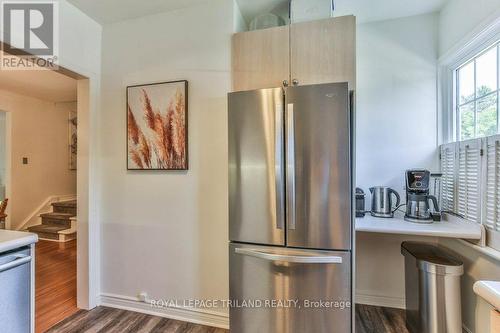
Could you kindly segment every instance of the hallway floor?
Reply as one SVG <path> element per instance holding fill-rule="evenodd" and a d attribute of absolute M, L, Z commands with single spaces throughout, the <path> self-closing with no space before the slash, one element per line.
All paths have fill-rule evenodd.
<path fill-rule="evenodd" d="M 35 302 L 35 328 L 37 333 L 41 333 L 46 331 L 55 324 L 78 311 L 76 304 L 76 240 L 64 243 L 55 242 L 40 240 L 36 245 L 35 260 L 36 264 L 35 283 L 36 287 Z"/>

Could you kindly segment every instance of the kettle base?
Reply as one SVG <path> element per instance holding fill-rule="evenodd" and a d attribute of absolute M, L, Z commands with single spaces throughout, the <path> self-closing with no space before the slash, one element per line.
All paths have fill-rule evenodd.
<path fill-rule="evenodd" d="M 375 217 L 384 218 L 393 218 L 394 216 L 394 214 L 392 213 L 381 213 L 373 212 L 374 211 L 370 212 L 371 216 Z"/>

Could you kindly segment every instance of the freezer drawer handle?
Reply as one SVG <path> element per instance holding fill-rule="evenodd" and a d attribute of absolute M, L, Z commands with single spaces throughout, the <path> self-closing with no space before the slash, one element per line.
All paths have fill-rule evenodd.
<path fill-rule="evenodd" d="M 243 248 L 236 248 L 235 251 L 238 254 L 250 256 L 261 259 L 272 261 L 281 261 L 293 263 L 301 263 L 316 264 L 327 263 L 342 264 L 342 257 L 336 256 L 311 256 L 289 255 L 283 255 L 271 253 L 263 252 L 255 249 Z"/>
<path fill-rule="evenodd" d="M 0 265 L 0 272 L 3 272 L 14 268 L 27 263 L 31 261 L 32 257 L 28 255 L 18 254 L 17 254 L 10 256 L 14 258 L 14 260 L 2 265 Z"/>

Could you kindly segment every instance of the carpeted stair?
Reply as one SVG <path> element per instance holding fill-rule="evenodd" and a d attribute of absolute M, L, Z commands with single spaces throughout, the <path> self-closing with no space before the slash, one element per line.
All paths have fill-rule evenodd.
<path fill-rule="evenodd" d="M 40 215 L 42 222 L 42 224 L 34 226 L 28 228 L 28 231 L 38 234 L 39 238 L 58 241 L 67 241 L 76 238 L 76 228 L 72 223 L 74 223 L 77 209 L 77 203 L 75 199 L 71 201 L 65 201 L 53 203 L 52 208 L 53 212 L 42 214 Z"/>

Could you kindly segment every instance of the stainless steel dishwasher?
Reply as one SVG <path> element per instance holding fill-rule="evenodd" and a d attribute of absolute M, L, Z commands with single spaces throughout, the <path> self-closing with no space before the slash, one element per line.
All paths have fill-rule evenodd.
<path fill-rule="evenodd" d="M 0 332 L 19 333 L 30 333 L 31 317 L 30 311 L 31 307 L 31 262 L 30 247 L 23 247 L 18 249 L 6 252 L 0 254 Z"/>

